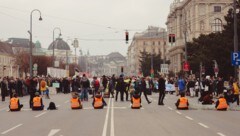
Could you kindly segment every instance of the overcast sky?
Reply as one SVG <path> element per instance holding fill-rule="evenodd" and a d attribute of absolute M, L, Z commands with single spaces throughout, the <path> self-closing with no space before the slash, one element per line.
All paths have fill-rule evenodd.
<path fill-rule="evenodd" d="M 64 40 L 78 38 L 80 47 L 85 54 L 88 49 L 91 55 L 105 55 L 115 51 L 117 51 L 124 55 L 127 53 L 127 49 L 130 43 L 127 46 L 124 40 L 125 36 L 125 30 L 129 30 L 130 40 L 135 32 L 140 32 L 145 30 L 149 25 L 167 28 L 166 27 L 165 22 L 170 9 L 169 7 L 173 0 L 0 0 L 0 40 L 6 40 L 11 37 L 24 38 L 29 38 L 29 34 L 27 32 L 30 28 L 30 12 L 34 9 L 39 9 L 42 14 L 43 21 L 38 21 L 39 13 L 35 12 L 33 14 L 33 41 L 39 40 L 44 48 L 47 48 L 52 41 L 53 29 L 56 27 L 60 27 L 62 32 L 62 37 Z M 57 37 L 59 32 L 56 29 L 55 33 L 55 37 Z M 69 45 L 72 40 L 68 40 Z"/>

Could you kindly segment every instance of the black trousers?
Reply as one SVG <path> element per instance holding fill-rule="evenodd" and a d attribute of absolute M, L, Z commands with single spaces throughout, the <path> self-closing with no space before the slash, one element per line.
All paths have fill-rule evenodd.
<path fill-rule="evenodd" d="M 140 98 L 142 94 L 143 93 L 147 102 L 150 103 L 150 102 L 147 96 L 147 92 L 145 91 L 144 91 L 140 93 Z"/>
<path fill-rule="evenodd" d="M 237 105 L 239 105 L 239 94 L 234 94 L 233 98 L 233 102 L 237 101 Z"/>
<path fill-rule="evenodd" d="M 158 105 L 163 104 L 163 102 L 165 95 L 165 91 L 160 91 L 159 94 L 159 99 L 158 104 L 160 104 Z"/>
<path fill-rule="evenodd" d="M 128 101 L 128 95 L 129 97 L 128 90 L 125 90 L 124 92 L 126 95 L 126 101 Z"/>
<path fill-rule="evenodd" d="M 31 109 L 33 104 L 33 99 L 35 95 L 35 93 L 33 92 L 30 92 L 29 94 L 30 96 L 29 105 Z"/>
<path fill-rule="evenodd" d="M 116 91 L 116 95 L 115 99 L 117 102 L 118 97 L 118 93 L 120 92 L 120 97 L 121 101 L 124 101 L 124 93 L 125 92 L 121 91 Z"/>

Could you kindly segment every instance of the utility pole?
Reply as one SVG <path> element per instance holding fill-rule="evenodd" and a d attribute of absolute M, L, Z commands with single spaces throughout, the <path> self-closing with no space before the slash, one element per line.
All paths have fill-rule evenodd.
<path fill-rule="evenodd" d="M 233 12 L 234 18 L 234 52 L 238 52 L 238 36 L 237 32 L 238 34 L 237 29 L 237 16 L 236 12 L 237 6 L 237 1 L 236 0 L 232 0 L 234 1 L 233 4 L 234 8 L 233 6 L 234 10 L 233 9 L 234 14 Z M 235 66 L 234 70 L 235 74 L 235 78 L 238 78 L 238 66 Z"/>

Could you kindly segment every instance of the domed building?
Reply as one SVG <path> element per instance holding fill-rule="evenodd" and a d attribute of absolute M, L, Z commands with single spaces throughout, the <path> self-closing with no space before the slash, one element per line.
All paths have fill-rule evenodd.
<path fill-rule="evenodd" d="M 68 63 L 72 63 L 73 61 L 74 55 L 73 55 L 71 50 L 70 47 L 67 42 L 66 42 L 61 38 L 56 38 L 56 40 L 49 45 L 48 50 L 48 52 L 47 50 L 49 56 L 52 56 L 53 54 L 53 45 L 54 47 L 54 53 L 55 61 L 63 61 L 61 62 L 66 63 L 67 61 L 65 60 L 69 60 L 68 61 Z"/>

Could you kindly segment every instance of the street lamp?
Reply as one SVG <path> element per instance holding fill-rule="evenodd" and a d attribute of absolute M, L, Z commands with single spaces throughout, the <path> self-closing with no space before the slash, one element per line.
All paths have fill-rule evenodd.
<path fill-rule="evenodd" d="M 73 46 L 75 49 L 75 62 L 77 65 L 77 59 L 76 50 L 79 46 L 79 43 L 76 37 L 73 42 Z"/>
<path fill-rule="evenodd" d="M 38 11 L 40 15 L 39 20 L 40 21 L 42 21 L 41 12 L 40 10 L 36 9 L 35 9 L 31 11 L 30 18 L 30 31 L 27 32 L 30 34 L 30 44 L 29 42 L 30 50 L 30 77 L 34 76 L 33 75 L 33 71 L 32 60 L 32 16 L 33 12 L 37 11 L 37 13 Z"/>
<path fill-rule="evenodd" d="M 61 29 L 59 27 L 55 27 L 53 30 L 53 44 L 52 42 L 53 46 L 53 57 L 52 61 L 53 59 L 52 66 L 53 67 L 54 67 L 55 57 L 54 59 L 54 54 L 55 44 L 55 40 L 54 42 L 55 38 L 54 37 L 55 33 L 54 35 L 55 31 L 55 30 L 59 30 L 60 34 L 59 32 L 59 38 L 62 34 L 61 33 Z"/>

